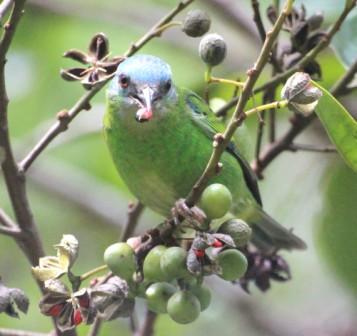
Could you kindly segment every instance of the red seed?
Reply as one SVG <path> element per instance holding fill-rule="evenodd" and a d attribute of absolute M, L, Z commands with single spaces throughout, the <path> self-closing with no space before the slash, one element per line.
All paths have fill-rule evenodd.
<path fill-rule="evenodd" d="M 73 314 L 72 319 L 72 323 L 77 326 L 78 325 L 83 321 L 83 318 L 81 313 L 79 309 L 76 309 Z"/>
<path fill-rule="evenodd" d="M 89 296 L 88 295 L 84 295 L 84 296 L 78 298 L 79 305 L 83 308 L 88 308 L 90 304 Z"/>
<path fill-rule="evenodd" d="M 223 242 L 217 239 L 216 238 L 212 245 L 213 247 L 218 248 L 223 246 L 224 245 Z"/>
<path fill-rule="evenodd" d="M 52 316 L 54 317 L 58 317 L 60 314 L 64 306 L 64 305 L 62 302 L 61 304 L 57 304 L 51 307 L 46 313 L 46 315 Z"/>
<path fill-rule="evenodd" d="M 195 253 L 196 257 L 203 257 L 205 255 L 205 251 L 203 250 L 198 249 L 200 250 L 195 250 Z"/>

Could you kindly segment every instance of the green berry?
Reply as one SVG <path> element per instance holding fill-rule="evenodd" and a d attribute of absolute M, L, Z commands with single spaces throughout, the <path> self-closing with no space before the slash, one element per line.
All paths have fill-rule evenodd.
<path fill-rule="evenodd" d="M 229 249 L 225 250 L 218 254 L 217 258 L 217 262 L 220 267 L 222 272 L 219 276 L 223 279 L 229 281 L 237 280 L 244 275 L 247 269 L 248 263 L 246 258 L 243 253 L 235 249 Z"/>
<path fill-rule="evenodd" d="M 210 185 L 206 188 L 202 194 L 199 205 L 205 213 L 209 219 L 215 219 L 223 217 L 230 209 L 232 204 L 232 197 L 231 193 L 227 187 L 221 184 L 216 183 Z"/>
<path fill-rule="evenodd" d="M 174 246 L 176 247 L 171 247 L 166 250 L 161 257 L 160 263 L 162 271 L 166 275 L 168 279 L 176 279 L 182 277 L 186 275 L 188 271 L 187 270 L 186 264 L 187 252 L 183 248 Z"/>
<path fill-rule="evenodd" d="M 169 299 L 176 291 L 176 287 L 166 282 L 158 282 L 150 285 L 146 290 L 146 296 L 148 308 L 152 311 L 161 314 L 165 314 L 167 311 L 167 304 Z"/>
<path fill-rule="evenodd" d="M 192 292 L 198 299 L 200 303 L 201 309 L 201 311 L 203 311 L 207 309 L 210 304 L 211 300 L 211 293 L 207 286 L 200 286 L 196 285 L 198 286 L 193 286 L 190 288 Z"/>
<path fill-rule="evenodd" d="M 248 224 L 242 220 L 240 219 L 230 219 L 222 224 L 218 229 L 218 233 L 221 233 L 226 234 L 231 236 L 235 243 L 237 247 L 241 247 L 246 245 L 250 239 L 252 234 L 252 230 Z"/>
<path fill-rule="evenodd" d="M 144 260 L 143 267 L 143 269 L 144 279 L 148 281 L 158 282 L 167 280 L 167 276 L 163 272 L 160 265 L 160 261 L 163 254 L 166 250 L 167 249 L 166 247 L 162 245 L 158 245 L 153 248 L 147 255 Z"/>
<path fill-rule="evenodd" d="M 209 34 L 204 36 L 200 42 L 199 47 L 199 54 L 201 58 L 207 65 L 211 66 L 215 66 L 221 63 L 224 59 L 226 55 L 226 44 L 224 40 L 220 35 L 216 34 Z"/>
<path fill-rule="evenodd" d="M 211 21 L 208 15 L 204 11 L 197 9 L 196 10 L 192 10 L 188 12 L 183 22 L 182 27 L 183 32 L 185 32 L 187 36 L 195 37 L 199 37 L 203 35 L 208 31 L 210 27 Z"/>
<path fill-rule="evenodd" d="M 187 324 L 192 322 L 196 320 L 199 315 L 201 310 L 200 303 L 197 297 L 188 291 L 180 291 L 172 295 L 168 301 L 167 306 L 167 311 L 170 317 L 176 322 L 182 324 Z"/>
<path fill-rule="evenodd" d="M 134 250 L 126 243 L 116 243 L 109 246 L 105 251 L 104 256 L 104 260 L 107 265 L 112 272 L 116 275 L 126 280 L 131 280 L 136 269 L 136 263 Z"/>

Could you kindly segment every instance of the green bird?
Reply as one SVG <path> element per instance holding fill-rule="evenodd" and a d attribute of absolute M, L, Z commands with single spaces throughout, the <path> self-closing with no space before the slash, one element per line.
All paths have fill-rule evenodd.
<path fill-rule="evenodd" d="M 192 91 L 173 85 L 171 67 L 159 58 L 148 55 L 136 55 L 127 59 L 120 64 L 107 92 L 107 105 L 104 120 L 104 130 L 105 138 L 114 162 L 123 180 L 134 195 L 145 205 L 164 216 L 170 216 L 172 208 L 177 200 L 187 195 L 204 170 L 212 151 L 212 143 L 215 133 L 224 131 L 224 125 L 218 120 L 205 102 Z M 261 249 L 268 250 L 277 248 L 292 249 L 305 249 L 305 243 L 290 231 L 279 224 L 264 212 L 255 174 L 241 153 L 236 141 L 232 141 L 227 147 L 221 158 L 223 167 L 219 175 L 211 179 L 210 183 L 222 183 L 232 192 L 233 204 L 230 212 L 235 216 L 248 222 L 253 230 L 253 243 Z"/>

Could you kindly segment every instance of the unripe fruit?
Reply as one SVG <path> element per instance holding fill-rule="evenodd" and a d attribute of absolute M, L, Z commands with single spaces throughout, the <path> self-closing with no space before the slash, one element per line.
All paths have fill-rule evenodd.
<path fill-rule="evenodd" d="M 151 285 L 147 288 L 146 293 L 147 304 L 149 309 L 154 312 L 161 314 L 165 314 L 167 311 L 167 304 L 169 299 L 176 291 L 176 287 L 166 282 L 159 282 Z"/>
<path fill-rule="evenodd" d="M 230 250 L 225 250 L 218 254 L 217 258 L 217 262 L 220 267 L 222 272 L 219 276 L 223 279 L 229 281 L 237 280 L 244 275 L 247 269 L 248 263 L 246 257 L 239 251 L 235 249 L 228 249 Z"/>
<path fill-rule="evenodd" d="M 209 307 L 211 300 L 211 293 L 207 286 L 200 286 L 196 285 L 198 286 L 193 286 L 190 288 L 192 292 L 198 299 L 200 303 L 201 309 L 201 311 L 203 311 Z"/>
<path fill-rule="evenodd" d="M 230 209 L 232 204 L 232 197 L 231 193 L 227 187 L 219 183 L 215 183 L 208 186 L 203 192 L 200 200 L 199 205 L 205 213 L 209 219 L 215 219 L 223 217 Z"/>
<path fill-rule="evenodd" d="M 126 280 L 131 280 L 133 275 L 136 270 L 136 265 L 135 254 L 132 248 L 126 243 L 116 243 L 109 246 L 105 251 L 104 256 L 104 260 L 107 265 L 112 272 L 116 275 Z"/>
<path fill-rule="evenodd" d="M 182 324 L 187 324 L 192 322 L 196 320 L 199 315 L 201 310 L 200 303 L 197 297 L 188 291 L 180 291 L 172 295 L 168 301 L 167 306 L 167 311 L 170 317 L 176 322 Z"/>
<path fill-rule="evenodd" d="M 175 246 L 176 247 L 171 247 L 166 249 L 166 250 L 161 257 L 160 263 L 162 271 L 166 275 L 168 279 L 176 279 L 182 277 L 187 274 L 186 260 L 187 256 L 187 252 L 183 248 Z"/>
<path fill-rule="evenodd" d="M 160 261 L 163 254 L 166 250 L 167 249 L 166 247 L 162 245 L 158 245 L 153 248 L 147 255 L 144 260 L 143 267 L 144 279 L 148 281 L 154 281 L 158 282 L 167 280 L 167 276 L 163 272 L 160 265 Z"/>
<path fill-rule="evenodd" d="M 210 66 L 215 66 L 221 63 L 224 59 L 226 55 L 226 44 L 224 40 L 220 35 L 216 34 L 209 34 L 204 36 L 200 42 L 199 47 L 199 54 L 201 58 L 204 62 Z"/>
<path fill-rule="evenodd" d="M 231 236 L 235 243 L 237 247 L 241 247 L 246 245 L 250 239 L 252 234 L 252 230 L 248 224 L 242 220 L 240 219 L 230 219 L 222 224 L 218 229 L 218 233 L 222 233 Z"/>
<path fill-rule="evenodd" d="M 203 35 L 208 31 L 210 27 L 211 21 L 208 15 L 204 11 L 197 9 L 196 10 L 192 10 L 188 12 L 183 22 L 182 27 L 183 32 L 184 32 L 189 36 L 194 37 L 198 37 Z"/>

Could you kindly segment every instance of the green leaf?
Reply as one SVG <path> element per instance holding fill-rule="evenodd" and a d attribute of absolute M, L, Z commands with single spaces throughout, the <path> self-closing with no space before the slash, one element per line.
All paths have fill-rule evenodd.
<path fill-rule="evenodd" d="M 347 68 L 352 65 L 355 61 L 357 57 L 357 33 L 356 35 L 357 27 L 357 13 L 355 10 L 354 13 L 349 16 L 342 26 L 339 32 L 337 33 L 332 42 L 333 48 L 338 57 L 340 58 L 344 66 Z"/>
<path fill-rule="evenodd" d="M 328 134 L 332 143 L 335 145 L 339 153 L 347 164 L 357 173 L 357 122 L 345 108 L 325 89 L 315 82 L 312 82 L 323 92 L 323 96 L 320 98 L 319 103 L 315 111 L 318 117 L 322 123 Z"/>

